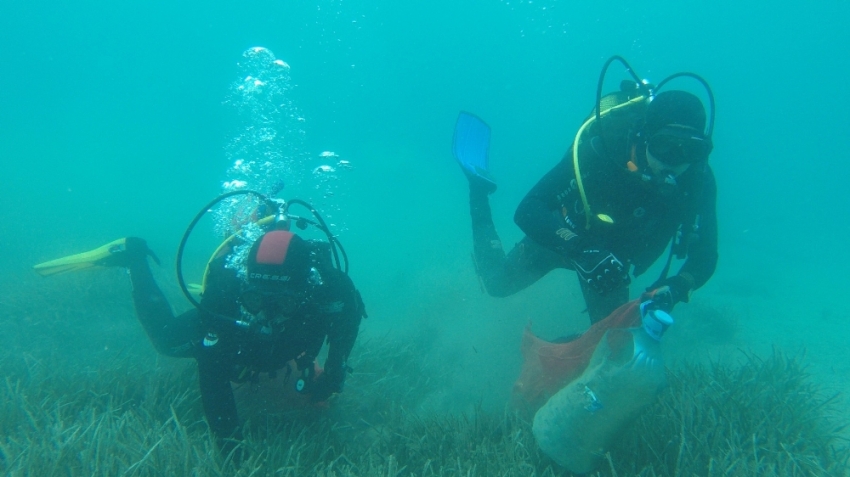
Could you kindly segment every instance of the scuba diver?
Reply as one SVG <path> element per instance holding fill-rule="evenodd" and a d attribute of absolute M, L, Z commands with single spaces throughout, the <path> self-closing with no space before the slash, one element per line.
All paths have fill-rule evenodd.
<path fill-rule="evenodd" d="M 716 182 L 707 160 L 713 147 L 714 99 L 706 81 L 693 73 L 676 73 L 655 86 L 639 78 L 623 58 L 616 56 L 607 61 L 599 78 L 595 109 L 580 128 L 568 153 L 522 198 L 513 219 L 526 236 L 506 255 L 495 229 L 487 196 L 497 189 L 488 172 L 490 127 L 472 114 L 460 113 L 453 138 L 453 153 L 469 181 L 475 268 L 488 294 L 502 298 L 522 290 L 555 268 L 576 270 L 592 325 L 629 300 L 630 269 L 635 277 L 645 272 L 663 253 L 669 242 L 671 248 L 663 273 L 647 291 L 668 311 L 679 302 L 688 302 L 691 292 L 706 283 L 716 269 L 717 256 Z M 706 88 L 711 106 L 708 121 L 703 103 L 693 94 L 679 90 L 657 92 L 670 80 L 682 77 L 697 79 Z M 614 60 L 622 63 L 635 81 L 622 81 L 620 91 L 602 97 L 602 87 L 606 71 Z M 685 260 L 677 274 L 667 277 L 673 256 Z"/>
<path fill-rule="evenodd" d="M 344 251 L 318 214 L 310 207 L 317 221 L 293 216 L 286 211 L 290 203 L 308 204 L 295 200 L 285 203 L 260 196 L 275 211 L 256 222 L 266 228 L 254 227 L 256 238 L 252 243 L 245 232 L 238 231 L 225 240 L 208 263 L 200 303 L 193 298 L 182 277 L 181 264 L 183 250 L 192 229 L 205 212 L 229 193 L 207 205 L 188 228 L 178 251 L 178 278 L 183 291 L 196 308 L 175 317 L 148 264 L 148 257 L 160 263 L 143 239 L 132 237 L 123 238 L 92 251 L 36 265 L 35 270 L 44 276 L 91 267 L 122 267 L 128 269 L 132 285 L 132 295 L 138 319 L 156 350 L 165 356 L 195 359 L 198 365 L 200 390 L 206 418 L 224 456 L 234 452 L 234 460 L 240 460 L 242 451 L 236 447 L 242 438 L 232 383 L 256 382 L 262 372 L 273 378 L 279 374 L 310 402 L 321 403 L 342 390 L 347 370 L 346 362 L 357 337 L 361 318 L 366 316 L 363 302 L 347 272 L 347 257 L 341 267 L 338 251 L 345 257 Z M 307 240 L 288 230 L 291 219 L 302 229 L 308 221 L 326 233 L 330 241 Z M 326 338 L 329 348 L 323 370 L 315 361 Z M 235 260 L 241 249 L 244 259 Z"/>

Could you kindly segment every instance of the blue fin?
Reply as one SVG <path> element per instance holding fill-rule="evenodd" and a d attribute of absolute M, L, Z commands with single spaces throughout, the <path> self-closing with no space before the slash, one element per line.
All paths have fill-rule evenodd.
<path fill-rule="evenodd" d="M 490 185 L 494 191 L 496 184 L 488 175 L 489 163 L 490 127 L 476 115 L 461 111 L 458 117 L 455 127 L 452 145 L 453 155 L 471 181 L 478 178 Z"/>

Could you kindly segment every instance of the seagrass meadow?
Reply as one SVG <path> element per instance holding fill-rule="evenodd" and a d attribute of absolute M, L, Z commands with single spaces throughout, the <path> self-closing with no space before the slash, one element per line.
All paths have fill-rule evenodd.
<path fill-rule="evenodd" d="M 708 163 L 717 186 L 718 264 L 710 279 L 672 312 L 675 321 L 660 344 L 668 383 L 659 397 L 599 455 L 598 476 L 849 476 L 850 338 L 848 295 L 850 204 L 846 166 L 848 152 L 850 1 L 714 1 L 420 0 L 223 1 L 219 0 L 0 0 L 0 476 L 383 476 L 564 476 L 570 474 L 539 450 L 529 417 L 511 406 L 511 389 L 522 369 L 521 338 L 526 327 L 547 341 L 584 332 L 590 322 L 576 272 L 558 268 L 506 298 L 488 295 L 474 262 L 469 183 L 453 156 L 454 128 L 461 111 L 477 115 L 491 127 L 488 172 L 498 186 L 488 202 L 499 241 L 507 252 L 527 234 L 514 220 L 530 190 L 569 154 L 599 95 L 636 87 L 631 80 L 696 94 L 714 117 Z M 178 245 L 193 217 L 222 192 L 242 187 L 312 204 L 351 259 L 350 275 L 367 306 L 344 389 L 326 408 L 272 409 L 259 400 L 239 400 L 245 438 L 235 455 L 220 455 L 204 418 L 195 362 L 158 357 L 135 316 L 127 272 L 113 268 L 38 277 L 32 265 L 93 249 L 122 237 L 142 237 L 162 262 L 151 270 L 176 313 L 192 306 L 179 292 L 175 270 Z M 241 218 L 211 209 L 188 237 L 182 268 L 188 285 L 199 283 L 210 256 Z M 637 203 L 607 212 L 608 192 L 589 181 L 585 200 L 571 205 L 628 221 L 656 221 Z M 635 299 L 660 279 L 668 256 L 672 276 L 685 266 L 659 244 L 654 265 L 631 279 L 630 298 Z M 691 244 L 711 218 L 702 214 L 680 230 Z M 571 203 L 559 202 L 541 218 L 563 217 Z M 628 60 L 629 70 L 616 62 L 601 76 L 606 60 L 616 54 Z M 240 386 L 244 396 L 261 395 L 263 383 Z M 637 250 L 648 236 L 621 237 Z M 645 167 L 633 179 L 653 188 Z M 327 238 L 309 226 L 303 238 Z M 658 194 L 656 206 L 676 195 Z"/>
<path fill-rule="evenodd" d="M 106 332 L 121 337 L 121 327 L 106 331 L 96 315 L 124 310 L 128 314 L 114 319 L 126 325 L 128 337 L 135 331 L 131 313 L 121 298 L 125 289 L 93 274 L 76 286 L 69 280 L 62 289 L 40 285 L 26 289 L 43 300 L 5 293 L 2 302 L 3 351 L 0 360 L 0 473 L 12 476 L 139 476 L 180 475 L 219 476 L 547 476 L 570 475 L 538 451 L 527 419 L 507 407 L 500 411 L 478 407 L 466 412 L 435 412 L 428 400 L 447 391 L 440 384 L 452 379 L 453 369 L 445 363 L 420 358 L 428 355 L 427 341 L 413 337 L 368 337 L 359 342 L 351 361 L 353 372 L 342 395 L 337 396 L 329 408 L 273 413 L 243 408 L 247 437 L 242 447 L 246 457 L 238 464 L 218 454 L 203 418 L 193 362 L 158 358 L 138 336 L 119 350 L 73 350 L 66 347 L 84 333 Z M 825 394 L 806 372 L 805 358 L 776 352 L 764 358 L 742 352 L 734 364 L 687 364 L 668 371 L 668 385 L 662 395 L 605 455 L 596 476 L 848 476 L 848 454 L 837 397 Z M 101 307 L 77 307 L 83 303 L 101 303 Z M 49 302 L 64 303 L 62 308 L 44 305 Z M 86 330 L 86 320 L 97 326 Z"/>

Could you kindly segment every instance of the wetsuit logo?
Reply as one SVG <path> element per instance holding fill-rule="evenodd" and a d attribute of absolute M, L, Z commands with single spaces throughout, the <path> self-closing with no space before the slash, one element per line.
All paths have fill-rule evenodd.
<path fill-rule="evenodd" d="M 577 237 L 577 234 L 576 234 L 572 231 L 566 228 L 560 228 L 555 232 L 559 237 L 565 241 L 567 241 L 572 240 L 572 239 Z"/>
<path fill-rule="evenodd" d="M 249 278 L 252 279 L 256 279 L 272 281 L 277 281 L 286 282 L 290 281 L 291 277 L 290 276 L 269 274 L 254 273 L 250 273 Z"/>

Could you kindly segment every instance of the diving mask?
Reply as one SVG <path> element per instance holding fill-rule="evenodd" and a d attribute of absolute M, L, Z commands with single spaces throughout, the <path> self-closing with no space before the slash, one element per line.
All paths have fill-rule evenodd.
<path fill-rule="evenodd" d="M 240 303 L 245 310 L 252 315 L 256 315 L 262 312 L 287 315 L 294 313 L 300 306 L 303 301 L 303 294 L 289 290 L 263 291 L 254 287 L 245 290 L 240 297 Z"/>
<path fill-rule="evenodd" d="M 674 125 L 667 125 L 648 138 L 647 143 L 648 151 L 659 160 L 671 166 L 703 162 L 707 160 L 713 148 L 713 145 L 710 138 L 706 137 L 703 133 L 686 126 Z"/>

